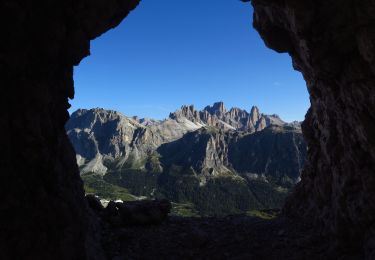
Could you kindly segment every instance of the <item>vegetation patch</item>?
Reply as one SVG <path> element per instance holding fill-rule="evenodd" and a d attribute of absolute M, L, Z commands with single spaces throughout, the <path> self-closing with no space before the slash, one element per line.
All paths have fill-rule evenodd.
<path fill-rule="evenodd" d="M 279 213 L 279 210 L 249 210 L 251 211 L 247 211 L 246 214 L 248 216 L 260 218 L 265 220 L 269 220 L 273 219 L 277 217 Z"/>
<path fill-rule="evenodd" d="M 99 175 L 91 174 L 86 174 L 82 176 L 85 184 L 85 189 L 86 193 L 92 193 L 107 199 L 120 199 L 124 201 L 129 201 L 137 199 L 136 195 L 151 199 L 167 199 L 173 202 L 172 215 L 187 217 L 212 216 L 222 216 L 238 214 L 245 214 L 266 219 L 270 219 L 274 216 L 265 209 L 274 208 L 281 208 L 288 193 L 288 189 L 282 188 L 276 185 L 262 181 L 254 180 L 249 181 L 237 176 L 222 176 L 213 178 L 209 178 L 205 184 L 201 186 L 201 180 L 191 172 L 185 173 L 188 169 L 172 165 L 167 172 L 160 173 L 146 172 L 140 170 L 124 169 L 120 172 L 109 172 L 103 177 Z"/>
<path fill-rule="evenodd" d="M 85 175 L 81 176 L 84 182 L 84 188 L 86 194 L 94 194 L 104 199 L 113 200 L 117 200 L 119 199 L 125 201 L 134 201 L 136 197 L 129 193 L 129 191 L 125 188 L 120 186 L 114 185 L 105 181 L 100 175 L 90 173 Z"/>
<path fill-rule="evenodd" d="M 183 217 L 200 217 L 200 215 L 198 211 L 195 208 L 194 204 L 190 203 L 172 203 L 172 206 L 171 215 Z"/>

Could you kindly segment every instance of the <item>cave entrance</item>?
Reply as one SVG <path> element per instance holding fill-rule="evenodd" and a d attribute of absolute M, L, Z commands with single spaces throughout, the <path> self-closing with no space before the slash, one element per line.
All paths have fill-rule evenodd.
<path fill-rule="evenodd" d="M 249 211 L 280 207 L 287 193 L 298 180 L 306 153 L 306 147 L 296 121 L 302 121 L 309 105 L 308 94 L 301 74 L 291 69 L 291 58 L 285 54 L 277 54 L 266 48 L 251 24 L 252 14 L 251 5 L 234 1 L 230 3 L 211 0 L 200 3 L 144 0 L 117 28 L 92 42 L 91 53 L 75 70 L 76 95 L 70 112 L 85 108 L 74 115 L 67 125 L 69 135 L 77 154 L 77 159 L 85 184 L 86 192 L 97 193 L 104 198 L 127 200 L 166 197 L 175 201 L 175 213 L 191 216 L 230 213 L 237 213 L 244 208 Z M 282 128 L 273 128 L 267 132 L 265 128 L 282 124 Z M 208 153 L 206 147 L 217 147 Z M 199 206 L 194 204 L 206 198 Z M 199 129 L 204 125 L 208 128 L 203 130 Z"/>

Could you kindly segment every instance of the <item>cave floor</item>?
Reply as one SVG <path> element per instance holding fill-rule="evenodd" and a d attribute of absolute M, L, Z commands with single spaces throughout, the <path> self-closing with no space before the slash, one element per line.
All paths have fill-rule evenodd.
<path fill-rule="evenodd" d="M 216 259 L 300 259 L 362 259 L 357 256 L 330 256 L 329 239 L 323 237 L 309 225 L 295 222 L 281 218 L 267 220 L 245 216 L 231 216 L 223 218 L 193 218 L 171 217 L 161 225 L 131 226 L 120 228 L 112 228 L 107 224 L 103 222 L 103 245 L 109 259 Z"/>

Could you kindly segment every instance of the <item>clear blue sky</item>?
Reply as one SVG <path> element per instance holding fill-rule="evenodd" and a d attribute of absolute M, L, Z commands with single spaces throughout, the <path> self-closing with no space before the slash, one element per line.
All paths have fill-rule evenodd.
<path fill-rule="evenodd" d="M 234 106 L 249 110 L 252 105 L 257 105 L 263 113 L 278 113 L 285 121 L 302 120 L 309 106 L 306 85 L 300 73 L 293 70 L 290 57 L 286 54 L 279 54 L 266 48 L 259 35 L 252 27 L 252 6 L 235 0 L 182 0 L 178 1 L 168 0 L 142 0 L 141 4 L 116 28 L 108 32 L 92 42 L 91 49 L 91 56 L 85 59 L 75 70 L 74 76 L 76 93 L 70 113 L 79 108 L 100 107 L 117 110 L 129 116 L 135 115 L 160 119 L 167 117 L 169 113 L 179 108 L 184 104 L 193 104 L 200 109 L 216 101 L 224 101 L 228 108 Z"/>

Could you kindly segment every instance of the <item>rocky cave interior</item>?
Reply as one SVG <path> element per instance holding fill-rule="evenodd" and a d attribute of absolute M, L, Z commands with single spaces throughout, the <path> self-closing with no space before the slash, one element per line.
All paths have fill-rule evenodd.
<path fill-rule="evenodd" d="M 0 44 L 0 59 L 2 88 L 1 131 L 1 169 L 2 181 L 0 187 L 2 197 L 1 214 L 0 259 L 24 259 L 24 255 L 31 259 L 99 259 L 103 257 L 94 218 L 85 200 L 83 186 L 75 160 L 75 154 L 65 132 L 64 126 L 69 117 L 69 98 L 74 98 L 73 67 L 90 54 L 90 41 L 119 24 L 138 4 L 139 0 L 43 0 L 36 2 L 17 0 L 5 0 L 0 2 L 0 16 L 3 38 Z M 311 104 L 303 125 L 303 132 L 308 145 L 308 160 L 303 173 L 302 180 L 289 198 L 282 212 L 282 217 L 308 221 L 329 238 L 330 247 L 335 253 L 344 255 L 355 251 L 364 258 L 375 259 L 375 87 L 375 3 L 371 0 L 354 1 L 318 0 L 251 0 L 254 10 L 254 25 L 268 47 L 278 52 L 288 52 L 292 58 L 294 68 L 302 73 L 307 83 Z"/>

